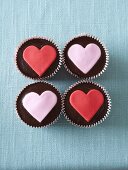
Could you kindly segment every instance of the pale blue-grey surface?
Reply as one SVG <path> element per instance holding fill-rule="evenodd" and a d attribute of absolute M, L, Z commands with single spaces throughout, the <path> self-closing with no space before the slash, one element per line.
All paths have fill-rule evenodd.
<path fill-rule="evenodd" d="M 110 170 L 128 169 L 128 79 L 127 81 L 128 73 L 128 0 L 42 0 L 0 0 L 0 170 L 30 170 L 42 169 L 51 170 L 80 169 Z M 94 80 L 106 87 L 111 96 L 113 105 L 110 117 L 102 124 L 94 128 L 88 129 L 80 129 L 69 124 L 62 116 L 55 125 L 45 129 L 41 128 L 37 129 L 28 127 L 17 118 L 14 105 L 16 97 L 20 90 L 26 85 L 32 82 L 32 81 L 22 76 L 17 70 L 14 63 L 14 52 L 17 45 L 24 39 L 35 35 L 53 38 L 62 50 L 67 40 L 82 32 L 93 34 L 101 38 L 106 44 L 110 52 L 110 64 L 106 72 L 99 78 Z M 77 80 L 68 74 L 62 66 L 62 68 L 59 73 L 49 81 L 51 82 L 63 92 L 70 85 Z"/>

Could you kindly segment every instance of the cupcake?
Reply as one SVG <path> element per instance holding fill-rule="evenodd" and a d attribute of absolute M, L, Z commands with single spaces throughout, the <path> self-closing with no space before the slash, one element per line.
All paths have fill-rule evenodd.
<path fill-rule="evenodd" d="M 65 47 L 63 51 L 63 62 L 65 67 L 67 71 L 76 77 L 85 78 L 94 78 L 101 75 L 106 69 L 106 68 L 108 64 L 109 56 L 108 51 L 101 41 L 97 38 L 95 36 L 87 35 L 89 34 L 82 35 L 75 37 L 68 42 Z"/>
<path fill-rule="evenodd" d="M 61 111 L 61 96 L 59 92 L 53 85 L 46 82 L 36 82 L 36 83 L 26 86 L 20 93 L 17 98 L 16 103 L 16 108 L 18 115 L 22 121 L 26 123 L 28 125 L 34 127 L 45 127 L 52 124 L 56 121 L 59 116 Z"/>
<path fill-rule="evenodd" d="M 59 69 L 61 64 L 61 55 L 59 50 L 57 46 L 52 40 L 41 37 L 33 37 L 22 42 L 16 51 L 16 64 L 19 71 L 25 76 L 34 79 L 43 79 L 48 78 L 56 74 L 56 73 Z"/>
<path fill-rule="evenodd" d="M 63 100 L 63 111 L 65 116 L 73 125 L 77 125 L 81 127 L 91 127 L 101 123 L 105 120 L 109 113 L 111 108 L 111 101 L 109 95 L 105 89 L 99 85 L 90 81 L 82 80 L 83 81 L 79 81 L 73 85 L 64 93 Z"/>

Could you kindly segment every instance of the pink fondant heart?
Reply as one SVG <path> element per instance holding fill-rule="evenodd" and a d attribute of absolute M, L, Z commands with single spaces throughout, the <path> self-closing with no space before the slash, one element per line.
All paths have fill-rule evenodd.
<path fill-rule="evenodd" d="M 84 48 L 80 45 L 79 44 L 75 44 L 70 47 L 68 51 L 68 55 L 70 59 L 78 68 L 80 70 L 85 74 L 89 72 L 99 59 L 101 55 L 101 51 L 99 47 L 95 44 L 91 43 L 89 44 Z"/>
<path fill-rule="evenodd" d="M 57 96 L 51 91 L 46 91 L 44 92 L 40 95 L 36 94 L 38 93 L 32 92 L 28 93 L 23 99 L 23 105 L 24 107 L 31 115 L 32 116 L 39 122 L 41 122 L 48 114 L 56 104 L 57 102 Z"/>

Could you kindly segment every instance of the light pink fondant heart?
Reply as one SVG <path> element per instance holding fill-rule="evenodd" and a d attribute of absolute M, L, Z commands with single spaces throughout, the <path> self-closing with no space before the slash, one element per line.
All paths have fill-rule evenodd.
<path fill-rule="evenodd" d="M 96 63 L 99 59 L 101 55 L 101 51 L 99 47 L 95 44 L 92 43 L 88 44 L 85 48 L 78 44 L 75 44 L 70 47 L 68 51 L 68 55 L 70 59 L 78 68 L 80 70 L 85 74 L 89 72 L 91 69 Z"/>
<path fill-rule="evenodd" d="M 32 92 L 28 93 L 23 99 L 23 105 L 26 110 L 39 122 L 41 122 L 48 114 L 56 104 L 57 102 L 57 96 L 51 91 L 46 91 L 44 92 L 40 95 L 36 94 L 38 93 Z"/>

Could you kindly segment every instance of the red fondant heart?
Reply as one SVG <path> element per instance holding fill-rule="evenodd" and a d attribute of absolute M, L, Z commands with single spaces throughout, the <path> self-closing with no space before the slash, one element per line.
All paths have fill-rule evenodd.
<path fill-rule="evenodd" d="M 36 48 L 38 47 L 33 46 L 29 46 L 24 50 L 23 54 L 23 58 L 32 69 L 40 76 L 47 70 L 54 61 L 56 58 L 56 51 L 54 47 L 53 49 L 53 47 L 49 45 L 46 45 L 44 46 L 40 49 Z"/>
<path fill-rule="evenodd" d="M 93 118 L 96 113 L 102 105 L 104 101 L 104 97 L 103 95 L 100 91 L 93 89 L 91 90 L 87 93 L 87 94 L 80 90 L 77 90 L 73 92 L 70 96 L 70 103 L 75 110 L 88 122 Z"/>

